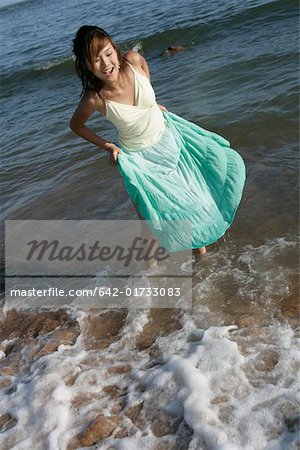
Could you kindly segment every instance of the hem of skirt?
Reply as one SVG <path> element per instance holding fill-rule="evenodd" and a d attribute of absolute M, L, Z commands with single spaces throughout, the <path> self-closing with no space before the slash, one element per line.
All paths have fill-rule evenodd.
<path fill-rule="evenodd" d="M 192 245 L 191 247 L 182 248 L 175 250 L 170 250 L 166 247 L 165 247 L 169 253 L 173 253 L 190 250 L 194 250 L 211 245 L 215 243 L 225 235 L 225 234 L 229 229 L 233 223 L 238 209 L 239 208 L 239 204 L 238 204 L 231 216 L 230 222 L 227 222 L 227 225 L 223 231 L 219 234 L 217 238 L 212 239 L 207 242 Z"/>

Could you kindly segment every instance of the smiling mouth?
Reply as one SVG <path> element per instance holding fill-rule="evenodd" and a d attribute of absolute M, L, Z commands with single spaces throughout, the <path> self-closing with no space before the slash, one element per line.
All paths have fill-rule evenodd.
<path fill-rule="evenodd" d="M 101 72 L 105 75 L 109 75 L 113 72 L 114 68 L 113 66 L 112 68 L 106 71 Z"/>

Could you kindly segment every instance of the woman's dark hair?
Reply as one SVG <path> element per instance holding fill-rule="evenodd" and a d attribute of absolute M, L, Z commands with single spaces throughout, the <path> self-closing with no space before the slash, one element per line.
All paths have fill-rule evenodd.
<path fill-rule="evenodd" d="M 82 82 L 82 89 L 81 96 L 89 89 L 92 88 L 98 93 L 101 89 L 103 85 L 102 81 L 93 75 L 93 73 L 87 68 L 87 62 L 92 63 L 93 56 L 104 47 L 106 41 L 109 41 L 117 53 L 121 72 L 125 68 L 127 63 L 120 50 L 111 37 L 105 30 L 96 26 L 85 25 L 79 28 L 73 41 L 73 52 L 75 56 L 75 69 Z"/>

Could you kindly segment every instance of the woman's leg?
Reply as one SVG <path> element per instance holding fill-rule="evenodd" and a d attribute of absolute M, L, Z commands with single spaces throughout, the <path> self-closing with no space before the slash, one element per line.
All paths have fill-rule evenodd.
<path fill-rule="evenodd" d="M 206 247 L 205 246 L 200 248 L 195 249 L 198 254 L 203 255 L 207 253 Z"/>
<path fill-rule="evenodd" d="M 157 261 L 154 255 L 155 254 L 158 247 L 158 242 L 149 229 L 145 221 L 138 210 L 134 202 L 131 199 L 134 208 L 136 211 L 141 222 L 142 230 L 142 236 L 141 236 L 144 241 L 144 239 L 146 240 L 146 244 L 145 248 L 146 250 L 154 239 L 155 243 L 152 249 L 151 253 L 152 257 L 146 260 L 146 264 L 147 268 L 156 267 L 157 265 Z"/>
<path fill-rule="evenodd" d="M 157 239 L 153 236 L 151 232 L 147 226 L 146 223 L 137 208 L 134 202 L 131 199 L 134 208 L 136 211 L 140 220 L 141 220 L 142 230 L 142 239 L 146 239 L 150 243 L 153 238 L 156 242 L 153 250 L 156 251 L 158 244 Z M 156 259 L 152 258 L 150 260 L 146 262 L 148 268 L 158 265 Z M 207 251 L 205 246 L 194 250 L 200 255 L 204 255 L 208 252 Z"/>

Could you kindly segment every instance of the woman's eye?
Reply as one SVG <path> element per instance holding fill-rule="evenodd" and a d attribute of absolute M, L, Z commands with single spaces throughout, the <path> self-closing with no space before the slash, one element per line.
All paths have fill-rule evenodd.
<path fill-rule="evenodd" d="M 113 53 L 109 53 L 108 55 L 107 53 L 107 56 L 111 56 L 112 54 Z"/>

